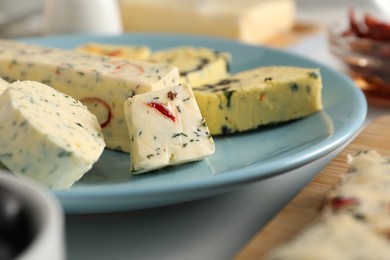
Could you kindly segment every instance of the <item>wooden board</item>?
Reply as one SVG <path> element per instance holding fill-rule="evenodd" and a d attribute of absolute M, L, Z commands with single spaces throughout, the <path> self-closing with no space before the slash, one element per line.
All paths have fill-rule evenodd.
<path fill-rule="evenodd" d="M 381 155 L 390 156 L 390 116 L 385 116 L 379 118 L 374 121 L 365 129 L 323 170 L 268 224 L 239 252 L 235 258 L 237 260 L 259 260 L 277 246 L 286 242 L 317 218 L 321 207 L 327 195 L 335 186 L 339 184 L 342 177 L 347 172 L 349 168 L 346 162 L 346 155 L 361 150 L 376 149 Z"/>

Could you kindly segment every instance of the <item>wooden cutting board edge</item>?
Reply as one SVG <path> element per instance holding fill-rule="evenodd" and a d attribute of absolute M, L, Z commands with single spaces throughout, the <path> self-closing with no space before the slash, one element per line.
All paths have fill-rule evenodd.
<path fill-rule="evenodd" d="M 289 204 L 240 250 L 234 259 L 237 260 L 257 260 L 262 259 L 265 255 L 278 246 L 286 242 L 292 238 L 304 228 L 317 219 L 321 207 L 330 191 L 339 184 L 343 176 L 348 172 L 347 155 L 352 154 L 359 150 L 365 150 L 374 149 L 383 155 L 390 156 L 390 115 L 378 118 L 369 124 L 342 152 L 333 159 L 331 163 L 316 176 L 297 196 L 292 199 Z"/>

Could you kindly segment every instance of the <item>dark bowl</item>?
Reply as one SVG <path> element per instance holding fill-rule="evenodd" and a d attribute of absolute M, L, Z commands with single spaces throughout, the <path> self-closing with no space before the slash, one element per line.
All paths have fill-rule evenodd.
<path fill-rule="evenodd" d="M 40 259 L 53 259 L 60 260 L 65 259 L 64 228 L 63 211 L 59 204 L 51 194 L 43 188 L 34 183 L 24 179 L 18 178 L 7 171 L 0 169 L 0 259 L 17 259 L 21 260 Z"/>

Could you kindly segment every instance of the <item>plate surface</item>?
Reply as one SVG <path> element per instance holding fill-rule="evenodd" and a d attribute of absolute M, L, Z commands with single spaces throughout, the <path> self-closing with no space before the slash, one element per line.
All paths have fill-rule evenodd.
<path fill-rule="evenodd" d="M 254 181 L 258 181 L 293 169 L 318 159 L 332 151 L 350 139 L 363 124 L 367 111 L 367 104 L 364 96 L 351 80 L 326 66 L 290 53 L 268 48 L 243 44 L 235 41 L 204 37 L 163 34 L 130 34 L 117 36 L 64 35 L 40 38 L 21 39 L 22 41 L 35 44 L 70 49 L 87 42 L 95 42 L 115 44 L 135 44 L 148 45 L 153 50 L 183 45 L 202 46 L 232 53 L 233 62 L 231 67 L 232 73 L 266 65 L 284 65 L 320 68 L 323 80 L 323 110 L 309 117 L 291 122 L 234 135 L 215 137 L 216 154 L 204 160 L 137 176 L 131 176 L 128 172 L 130 160 L 127 154 L 106 150 L 100 159 L 82 179 L 67 191 L 54 192 L 63 205 L 66 213 L 73 214 L 98 213 L 131 210 L 167 205 L 215 195 Z"/>

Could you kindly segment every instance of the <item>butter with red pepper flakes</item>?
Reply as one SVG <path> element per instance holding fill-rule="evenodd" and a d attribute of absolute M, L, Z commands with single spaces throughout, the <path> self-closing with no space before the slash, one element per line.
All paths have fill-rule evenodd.
<path fill-rule="evenodd" d="M 216 83 L 193 88 L 195 96 L 203 116 L 205 117 L 212 135 L 227 134 L 246 131 L 252 129 L 265 125 L 283 122 L 307 116 L 322 109 L 322 102 L 321 98 L 322 84 L 320 71 L 316 69 L 294 67 L 272 66 L 270 67 L 261 67 L 251 70 L 238 73 Z"/>
<path fill-rule="evenodd" d="M 136 95 L 125 102 L 124 108 L 130 136 L 130 147 L 131 167 L 130 171 L 134 174 L 138 174 L 172 165 L 180 164 L 192 161 L 201 160 L 215 152 L 215 145 L 211 136 L 205 120 L 201 115 L 191 88 L 186 82 L 185 84 L 168 87 L 155 91 Z"/>
<path fill-rule="evenodd" d="M 155 64 L 138 61 L 132 61 L 105 56 L 83 54 L 72 51 L 27 44 L 14 41 L 1 40 L 0 45 L 0 76 L 9 81 L 19 80 L 35 80 L 46 84 L 83 102 L 97 117 L 101 125 L 108 148 L 125 152 L 130 152 L 129 137 L 122 104 L 130 97 L 136 94 L 156 90 L 168 86 L 178 84 L 180 79 L 178 69 L 175 67 L 163 64 Z"/>
<path fill-rule="evenodd" d="M 231 55 L 226 52 L 222 52 L 204 47 L 180 46 L 160 50 L 153 53 L 145 46 L 137 46 L 127 45 L 125 46 L 90 43 L 78 47 L 76 50 L 87 53 L 91 53 L 110 56 L 114 56 L 128 59 L 145 60 L 150 62 L 168 64 L 177 67 L 179 70 L 181 78 L 181 82 L 187 82 L 193 87 L 215 82 L 229 76 L 229 69 L 231 61 Z"/>
<path fill-rule="evenodd" d="M 329 194 L 328 202 L 323 213 L 327 215 L 346 213 L 353 215 L 356 218 L 362 220 L 373 228 L 377 232 L 388 238 L 390 227 L 390 213 L 388 209 L 390 202 L 390 159 L 380 154 L 374 150 L 362 150 L 348 156 L 348 162 L 351 167 L 350 174 L 345 175 L 340 185 Z"/>
<path fill-rule="evenodd" d="M 145 61 L 150 58 L 151 54 L 150 48 L 146 46 L 120 45 L 105 44 L 97 43 L 88 43 L 78 46 L 76 49 L 76 51 L 83 53 L 95 54 L 132 60 L 143 60 Z"/>
<path fill-rule="evenodd" d="M 375 150 L 360 150 L 352 154 L 347 155 L 347 161 L 351 169 L 344 175 L 340 184 L 332 190 L 325 201 L 319 219 L 288 242 L 274 249 L 265 259 L 269 260 L 320 259 L 341 259 L 388 259 L 390 252 L 389 242 L 390 216 L 389 208 L 390 202 L 390 159 L 380 154 Z"/>
<path fill-rule="evenodd" d="M 0 97 L 0 161 L 14 174 L 32 179 L 52 189 L 60 190 L 69 188 L 86 173 L 99 158 L 104 149 L 105 144 L 101 128 L 96 117 L 80 102 L 67 95 L 39 82 L 29 81 L 16 81 L 8 86 Z"/>
<path fill-rule="evenodd" d="M 384 260 L 388 259 L 390 252 L 389 242 L 386 238 L 379 236 L 371 230 L 369 226 L 356 219 L 348 214 L 338 214 L 330 218 L 326 218 L 311 224 L 309 228 L 292 239 L 287 243 L 279 246 L 267 256 L 262 258 L 266 260 L 309 260 L 313 259 L 318 260 L 345 260 L 368 259 L 379 259 Z"/>

